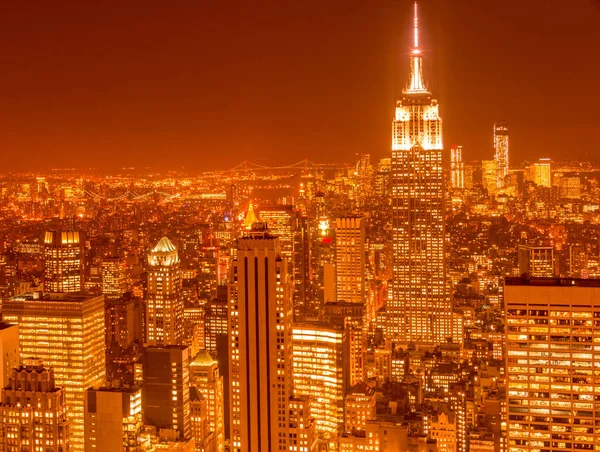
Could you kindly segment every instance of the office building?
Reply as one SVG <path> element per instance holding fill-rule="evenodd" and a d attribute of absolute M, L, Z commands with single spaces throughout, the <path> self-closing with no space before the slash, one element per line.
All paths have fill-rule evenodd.
<path fill-rule="evenodd" d="M 315 431 L 315 423 L 311 416 L 311 412 L 310 408 L 311 398 L 304 396 L 290 398 L 288 411 L 289 415 L 289 441 L 288 450 L 300 452 L 317 452 L 317 437 Z"/>
<path fill-rule="evenodd" d="M 348 373 L 347 386 L 352 387 L 362 381 L 365 381 L 364 364 L 365 351 L 367 346 L 366 307 L 364 303 L 337 302 L 324 303 L 323 310 L 323 318 L 326 324 L 344 329 L 348 345 L 344 352 L 344 359 L 348 364 Z"/>
<path fill-rule="evenodd" d="M 224 405 L 223 382 L 223 376 L 220 375 L 218 362 L 205 350 L 201 350 L 190 364 L 190 383 L 194 387 L 206 398 L 206 413 L 207 429 L 214 434 L 214 441 L 215 451 L 220 452 L 224 451 Z"/>
<path fill-rule="evenodd" d="M 518 260 L 519 274 L 521 275 L 526 274 L 532 277 L 550 277 L 554 276 L 554 251 L 552 246 L 541 246 L 519 245 L 518 248 Z"/>
<path fill-rule="evenodd" d="M 181 295 L 181 285 L 180 262 L 176 248 L 167 237 L 163 237 L 148 255 L 148 285 L 146 301 L 146 345 L 177 345 L 183 343 L 184 329 L 184 304 Z"/>
<path fill-rule="evenodd" d="M 498 162 L 495 160 L 484 160 L 481 162 L 482 180 L 482 186 L 487 192 L 490 197 L 495 197 L 498 193 Z"/>
<path fill-rule="evenodd" d="M 376 396 L 374 390 L 363 382 L 361 382 L 348 391 L 345 397 L 345 431 L 349 432 L 365 430 L 367 421 L 375 419 L 376 415 Z"/>
<path fill-rule="evenodd" d="M 195 386 L 190 386 L 190 421 L 192 438 L 195 444 L 195 450 L 201 452 L 215 452 L 215 434 L 209 429 L 208 414 L 208 398 L 198 390 Z"/>
<path fill-rule="evenodd" d="M 23 360 L 23 364 L 13 369 L 7 386 L 2 389 L 2 402 L 0 406 L 0 450 L 7 451 L 43 450 L 45 452 L 65 452 L 70 450 L 69 427 L 64 389 L 56 386 L 52 368 L 45 368 L 41 360 L 33 358 Z M 35 444 L 44 448 L 35 448 Z"/>
<path fill-rule="evenodd" d="M 529 171 L 530 172 L 529 177 L 538 187 L 552 187 L 551 160 L 547 158 L 544 158 L 530 166 Z"/>
<path fill-rule="evenodd" d="M 268 232 L 264 224 L 258 223 L 237 243 L 237 257 L 232 263 L 229 288 L 229 361 L 230 397 L 229 408 L 230 418 L 231 452 L 238 452 L 287 450 L 289 421 L 288 405 L 292 392 L 291 341 L 292 303 L 287 261 L 281 258 L 279 239 Z"/>
<path fill-rule="evenodd" d="M 506 364 L 507 442 L 507 452 L 513 452 L 562 450 L 566 451 L 595 450 L 600 442 L 600 436 L 596 423 L 598 411 L 595 401 L 600 388 L 594 376 L 595 370 L 600 359 L 594 347 L 600 340 L 600 291 L 600 280 L 590 280 L 549 278 L 506 278 L 505 285 Z"/>
<path fill-rule="evenodd" d="M 365 221 L 363 217 L 355 216 L 357 217 L 344 217 L 336 219 L 335 236 L 336 290 L 336 301 L 343 301 L 357 303 L 361 303 L 365 301 L 366 290 L 365 271 Z"/>
<path fill-rule="evenodd" d="M 102 278 L 102 292 L 105 296 L 105 300 L 109 303 L 115 300 L 119 300 L 126 291 L 127 290 L 126 271 L 126 262 L 124 257 L 113 256 L 103 257 L 101 264 Z"/>
<path fill-rule="evenodd" d="M 43 294 L 37 292 L 10 298 L 3 303 L 3 317 L 5 322 L 18 324 L 21 359 L 37 357 L 47 366 L 53 368 L 56 384 L 64 389 L 70 424 L 70 442 L 72 451 L 84 451 L 84 394 L 86 389 L 104 384 L 106 371 L 105 348 L 105 328 L 104 295 L 97 296 L 75 293 Z"/>
<path fill-rule="evenodd" d="M 450 184 L 451 188 L 456 189 L 465 189 L 465 169 L 462 154 L 462 146 L 453 145 L 451 148 L 451 171 Z"/>
<path fill-rule="evenodd" d="M 205 317 L 204 319 L 205 331 L 204 335 L 205 339 L 205 349 L 212 353 L 217 353 L 219 338 L 223 338 L 227 336 L 228 332 L 228 306 L 226 301 L 212 300 L 205 304 Z"/>
<path fill-rule="evenodd" d="M 102 387 L 88 389 L 85 394 L 85 452 L 112 451 L 137 452 L 141 450 L 138 438 L 143 428 L 142 407 L 142 389 L 138 387 Z"/>
<path fill-rule="evenodd" d="M 54 230 L 45 232 L 44 237 L 44 286 L 46 292 L 59 293 L 79 292 L 83 290 L 83 240 L 79 231 L 58 231 Z"/>
<path fill-rule="evenodd" d="M 498 188 L 503 188 L 505 185 L 505 179 L 508 174 L 509 168 L 509 135 L 508 124 L 505 122 L 499 122 L 494 124 L 494 160 L 496 164 L 497 175 L 496 179 Z"/>
<path fill-rule="evenodd" d="M 142 407 L 146 424 L 152 425 L 159 429 L 171 429 L 177 432 L 177 438 L 182 439 L 191 438 L 190 410 L 190 360 L 188 347 L 175 345 L 149 346 L 144 349 L 144 363 Z"/>
<path fill-rule="evenodd" d="M 295 395 L 302 395 L 311 397 L 311 416 L 315 421 L 315 429 L 320 439 L 330 440 L 333 444 L 337 439 L 337 435 L 343 430 L 344 418 L 344 395 L 347 388 L 348 374 L 348 363 L 344 358 L 344 349 L 348 346 L 344 330 L 324 324 L 310 323 L 295 323 L 293 327 L 293 381 Z"/>
<path fill-rule="evenodd" d="M 442 125 L 438 103 L 424 83 L 422 50 L 419 45 L 419 34 L 417 8 L 415 3 L 414 16 L 414 40 L 411 55 L 410 81 L 396 107 L 392 128 L 392 218 L 393 274 L 391 297 L 387 305 L 387 338 L 394 342 L 416 342 L 426 344 L 444 343 L 451 334 L 451 304 L 447 293 L 444 256 L 445 236 L 442 155 L 443 150 Z"/>

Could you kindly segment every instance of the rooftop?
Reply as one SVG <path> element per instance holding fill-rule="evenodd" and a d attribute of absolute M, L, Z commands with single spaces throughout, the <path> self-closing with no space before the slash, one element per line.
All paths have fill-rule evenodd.
<path fill-rule="evenodd" d="M 157 244 L 153 249 L 152 252 L 163 252 L 163 253 L 176 251 L 176 247 L 173 244 L 169 239 L 169 238 L 165 236 L 160 239 L 160 240 Z"/>
<path fill-rule="evenodd" d="M 210 354 L 207 350 L 200 350 L 190 365 L 192 366 L 207 367 L 211 366 L 217 362 Z"/>
<path fill-rule="evenodd" d="M 61 293 L 39 292 L 30 292 L 8 298 L 5 302 L 32 301 L 41 301 L 46 302 L 50 301 L 59 302 L 82 302 L 100 297 L 103 297 L 103 295 L 90 294 L 86 293 Z"/>
<path fill-rule="evenodd" d="M 505 286 L 546 286 L 569 287 L 600 287 L 600 279 L 588 279 L 566 278 L 556 278 L 552 277 L 548 278 L 534 277 L 507 277 L 505 280 Z"/>

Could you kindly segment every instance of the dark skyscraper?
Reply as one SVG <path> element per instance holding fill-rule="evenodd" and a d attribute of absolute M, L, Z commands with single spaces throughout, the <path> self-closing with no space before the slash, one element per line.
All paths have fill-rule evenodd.
<path fill-rule="evenodd" d="M 189 349 L 184 346 L 170 345 L 172 346 L 151 346 L 144 349 L 143 409 L 145 422 L 158 428 L 173 429 L 177 431 L 180 438 L 190 438 L 191 434 L 190 411 L 190 364 Z"/>

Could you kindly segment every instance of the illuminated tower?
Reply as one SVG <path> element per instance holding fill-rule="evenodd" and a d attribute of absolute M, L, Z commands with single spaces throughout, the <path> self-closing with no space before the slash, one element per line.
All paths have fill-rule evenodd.
<path fill-rule="evenodd" d="M 279 239 L 268 233 L 264 224 L 257 223 L 254 228 L 238 241 L 237 258 L 232 264 L 228 297 L 229 307 L 229 350 L 230 400 L 229 404 L 231 445 L 231 452 L 270 451 L 287 450 L 289 421 L 288 405 L 292 395 L 291 338 L 292 303 L 287 261 L 281 258 Z"/>
<path fill-rule="evenodd" d="M 54 369 L 56 384 L 64 388 L 70 426 L 71 452 L 84 451 L 84 394 L 86 389 L 104 384 L 106 369 L 104 295 L 97 296 L 80 294 L 48 294 L 32 293 L 9 298 L 3 302 L 3 317 L 5 322 L 19 324 L 19 338 L 21 349 L 21 358 L 37 357 L 46 365 Z"/>
<path fill-rule="evenodd" d="M 539 162 L 535 163 L 529 168 L 530 172 L 530 179 L 539 187 L 551 187 L 552 185 L 551 160 L 547 158 L 539 159 Z"/>
<path fill-rule="evenodd" d="M 13 369 L 8 385 L 2 389 L 2 400 L 0 406 L 0 450 L 7 451 L 42 450 L 46 452 L 63 452 L 71 450 L 69 440 L 69 422 L 67 418 L 67 408 L 65 404 L 65 390 L 55 385 L 54 373 L 52 368 L 44 368 L 42 360 L 29 358 L 25 360 L 23 365 Z M 39 444 L 41 447 L 32 447 Z"/>
<path fill-rule="evenodd" d="M 484 189 L 487 190 L 489 197 L 495 197 L 498 193 L 498 162 L 495 160 L 482 160 L 482 184 Z"/>
<path fill-rule="evenodd" d="M 182 343 L 184 334 L 184 305 L 181 295 L 180 262 L 176 248 L 167 237 L 163 237 L 149 254 L 148 259 L 149 266 L 148 289 L 146 304 L 146 344 L 151 345 L 177 345 Z"/>
<path fill-rule="evenodd" d="M 347 387 L 348 369 L 348 361 L 344 359 L 344 351 L 347 347 L 346 334 L 343 329 L 325 324 L 311 323 L 296 323 L 293 327 L 293 380 L 295 394 L 312 397 L 310 412 L 316 424 L 316 431 L 320 438 L 335 442 L 338 434 L 343 429 L 344 417 L 344 394 Z"/>
<path fill-rule="evenodd" d="M 451 188 L 456 189 L 465 189 L 465 176 L 464 163 L 462 157 L 462 146 L 458 146 L 454 145 L 451 149 Z"/>
<path fill-rule="evenodd" d="M 442 121 L 438 113 L 438 104 L 424 84 L 422 73 L 422 58 L 419 42 L 417 7 L 415 2 L 414 11 L 414 45 L 411 55 L 411 68 L 410 81 L 397 105 L 392 126 L 392 180 L 393 274 L 392 295 L 387 308 L 387 337 L 394 342 L 405 342 L 410 341 L 431 344 L 443 342 L 451 335 L 451 305 L 446 289 L 444 254 L 444 204 L 442 158 Z"/>
<path fill-rule="evenodd" d="M 120 299 L 127 289 L 126 276 L 126 263 L 124 257 L 110 256 L 103 258 L 101 263 L 102 277 L 102 292 L 105 296 L 105 299 L 110 302 L 111 301 Z"/>
<path fill-rule="evenodd" d="M 507 176 L 509 168 L 509 143 L 508 124 L 505 122 L 494 123 L 494 146 L 495 154 L 494 159 L 497 163 L 497 184 L 498 188 L 504 187 L 504 178 Z"/>
<path fill-rule="evenodd" d="M 47 231 L 44 236 L 44 287 L 47 292 L 57 293 L 66 292 L 80 292 L 83 288 L 83 268 L 82 264 L 83 256 L 83 245 L 79 231 Z"/>
<path fill-rule="evenodd" d="M 336 219 L 335 240 L 336 268 L 336 300 L 357 303 L 365 302 L 365 229 L 364 218 L 360 217 L 345 217 Z"/>

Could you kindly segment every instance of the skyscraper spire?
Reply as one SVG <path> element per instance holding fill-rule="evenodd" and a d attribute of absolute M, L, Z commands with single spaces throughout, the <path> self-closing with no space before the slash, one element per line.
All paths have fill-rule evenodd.
<path fill-rule="evenodd" d="M 419 48 L 419 35 L 418 12 L 418 5 L 416 0 L 414 4 L 413 48 L 411 54 L 411 70 L 410 83 L 406 90 L 407 93 L 420 93 L 427 92 L 422 74 L 422 62 L 421 51 Z"/>
<path fill-rule="evenodd" d="M 418 19 L 418 5 L 416 1 L 415 0 L 414 7 L 414 40 L 413 42 L 414 46 L 413 53 L 418 50 L 419 44 L 419 40 Z"/>

